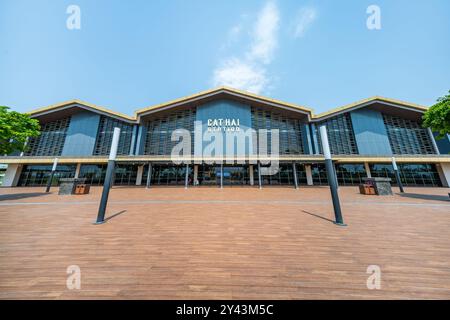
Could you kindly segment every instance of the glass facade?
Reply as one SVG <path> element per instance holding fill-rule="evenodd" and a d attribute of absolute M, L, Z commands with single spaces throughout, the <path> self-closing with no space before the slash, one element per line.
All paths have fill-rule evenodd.
<path fill-rule="evenodd" d="M 51 172 L 52 165 L 25 165 L 22 170 L 19 179 L 18 186 L 46 186 Z M 59 185 L 59 178 L 73 178 L 75 175 L 76 165 L 58 165 L 54 177 L 52 181 L 52 185 Z"/>
<path fill-rule="evenodd" d="M 99 129 L 97 135 L 96 142 L 94 150 L 94 155 L 109 155 L 110 149 L 111 147 L 114 129 L 116 127 L 121 128 L 119 142 L 117 153 L 119 155 L 128 155 L 130 152 L 132 137 L 133 129 L 133 125 L 110 117 L 101 116 L 100 120 Z"/>
<path fill-rule="evenodd" d="M 303 125 L 300 120 L 289 118 L 283 114 L 275 111 L 270 111 L 260 108 L 252 107 L 251 110 L 252 124 L 252 128 L 256 130 L 265 129 L 269 130 L 274 129 L 279 129 L 279 151 L 280 155 L 287 155 L 304 154 L 304 150 L 301 127 Z M 271 155 L 271 148 L 270 143 L 271 141 L 270 132 L 268 132 L 267 143 L 268 141 L 267 153 Z"/>
<path fill-rule="evenodd" d="M 320 163 L 316 163 L 311 165 L 312 177 L 314 186 L 315 185 L 328 185 L 328 181 L 326 171 L 325 164 Z"/>
<path fill-rule="evenodd" d="M 88 164 L 90 165 L 81 165 L 79 176 L 79 178 L 85 178 L 87 184 L 96 185 L 102 185 L 104 181 L 106 173 L 106 165 Z"/>
<path fill-rule="evenodd" d="M 350 114 L 346 113 L 341 115 L 336 116 L 316 124 L 315 128 L 316 128 L 317 141 L 318 141 L 320 153 L 323 153 L 322 148 L 320 136 L 319 127 L 326 124 L 328 138 L 329 142 L 330 148 L 331 153 L 335 155 L 343 155 L 358 154 L 358 151 L 354 133 L 351 119 Z"/>
<path fill-rule="evenodd" d="M 27 145 L 27 149 L 23 155 L 30 156 L 60 156 L 62 152 L 67 132 L 70 122 L 70 116 L 65 118 L 41 124 L 41 133 L 38 137 L 30 138 Z"/>
<path fill-rule="evenodd" d="M 177 129 L 185 129 L 191 132 L 191 137 L 194 137 L 194 122 L 196 118 L 196 111 L 194 108 L 190 108 L 163 115 L 158 115 L 153 119 L 146 123 L 146 130 L 147 132 L 145 140 L 144 155 L 170 155 L 173 148 L 179 141 L 171 141 L 171 133 Z M 191 153 L 194 154 L 194 139 L 192 139 Z"/>
<path fill-rule="evenodd" d="M 180 186 L 185 184 L 186 165 L 179 165 L 157 164 L 152 164 L 151 181 L 151 185 L 170 186 Z M 193 166 L 190 164 L 188 174 L 188 184 L 192 186 L 193 176 Z M 148 165 L 145 165 L 142 180 L 142 185 L 146 185 L 147 181 L 148 171 Z"/>
<path fill-rule="evenodd" d="M 223 170 L 223 186 L 239 186 L 250 185 L 249 166 L 245 165 L 229 166 L 224 165 Z M 199 165 L 198 180 L 199 186 L 220 186 L 221 170 L 220 165 L 210 165 L 205 164 Z"/>
<path fill-rule="evenodd" d="M 365 169 L 364 164 L 335 164 L 336 173 L 339 185 L 344 185 L 342 186 L 350 185 L 348 186 L 357 185 L 364 183 L 363 178 L 367 177 Z"/>
<path fill-rule="evenodd" d="M 107 164 L 101 164 L 97 165 L 93 164 L 90 165 L 82 165 L 80 169 L 79 178 L 86 178 L 86 184 L 97 185 L 103 185 L 106 174 Z M 138 165 L 132 164 L 116 164 L 114 175 L 114 185 L 135 185 L 137 177 L 137 169 Z"/>
<path fill-rule="evenodd" d="M 265 175 L 261 176 L 263 185 L 287 185 L 294 186 L 295 184 L 293 168 L 292 163 L 279 163 L 279 169 L 277 173 L 273 175 Z M 296 164 L 297 177 L 299 185 L 305 185 L 307 184 L 305 168 L 303 164 Z M 255 185 L 258 185 L 258 166 L 254 165 L 255 174 L 254 172 Z"/>
<path fill-rule="evenodd" d="M 394 154 L 435 154 L 435 152 L 428 129 L 422 127 L 418 122 L 389 115 L 383 114 L 383 118 L 387 131 L 391 148 Z"/>
<path fill-rule="evenodd" d="M 399 171 L 402 182 L 405 186 L 423 186 L 438 187 L 442 186 L 435 164 L 398 164 Z M 395 175 L 391 164 L 370 164 L 370 168 L 372 177 L 388 177 L 392 179 L 392 184 L 397 184 L 397 180 Z"/>

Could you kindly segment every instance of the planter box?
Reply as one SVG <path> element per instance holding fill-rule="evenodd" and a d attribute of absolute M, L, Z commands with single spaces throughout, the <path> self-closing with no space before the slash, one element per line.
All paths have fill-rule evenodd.
<path fill-rule="evenodd" d="M 393 194 L 391 186 L 391 179 L 389 178 L 364 178 L 365 184 L 373 186 L 377 195 L 391 195 Z"/>
<path fill-rule="evenodd" d="M 87 179 L 63 178 L 65 179 L 60 179 L 59 195 L 70 195 L 75 194 L 75 192 L 77 185 L 84 184 L 85 180 Z"/>

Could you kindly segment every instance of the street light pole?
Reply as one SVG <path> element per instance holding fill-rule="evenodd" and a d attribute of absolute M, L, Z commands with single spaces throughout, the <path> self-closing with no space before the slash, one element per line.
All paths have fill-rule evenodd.
<path fill-rule="evenodd" d="M 397 166 L 395 157 L 392 157 L 392 164 L 393 168 L 397 181 L 399 188 L 401 193 L 404 193 L 403 185 L 402 184 L 400 174 Z"/>
<path fill-rule="evenodd" d="M 46 193 L 49 193 L 56 170 L 58 162 L 58 158 L 55 158 L 54 160 L 52 169 L 49 177 L 47 183 L 46 189 Z"/>
<path fill-rule="evenodd" d="M 320 126 L 320 133 L 321 139 L 327 174 L 327 176 L 330 187 L 335 216 L 335 224 L 341 226 L 346 226 L 343 220 L 341 210 L 340 202 L 337 187 L 337 181 L 332 160 L 331 155 L 328 139 L 326 128 L 326 126 L 322 125 L 324 126 Z"/>
<path fill-rule="evenodd" d="M 103 187 L 102 195 L 98 212 L 97 221 L 93 224 L 101 224 L 105 222 L 104 219 L 109 193 L 112 183 L 113 176 L 115 167 L 115 163 L 117 152 L 120 134 L 120 128 L 116 127 L 114 131 L 110 152 L 106 173 L 105 179 Z"/>

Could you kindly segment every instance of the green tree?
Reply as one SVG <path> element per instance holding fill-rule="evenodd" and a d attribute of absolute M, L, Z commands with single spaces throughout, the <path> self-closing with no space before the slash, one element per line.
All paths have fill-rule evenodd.
<path fill-rule="evenodd" d="M 437 139 L 441 139 L 447 135 L 445 134 L 450 134 L 450 89 L 447 95 L 437 99 L 437 103 L 428 109 L 423 116 L 423 126 L 431 128 L 432 131 L 438 133 Z"/>
<path fill-rule="evenodd" d="M 0 156 L 11 153 L 15 151 L 24 151 L 26 147 L 25 144 L 27 137 L 37 137 L 40 133 L 40 126 L 38 120 L 29 118 L 29 115 L 13 111 L 7 111 L 10 109 L 5 106 L 0 106 Z"/>

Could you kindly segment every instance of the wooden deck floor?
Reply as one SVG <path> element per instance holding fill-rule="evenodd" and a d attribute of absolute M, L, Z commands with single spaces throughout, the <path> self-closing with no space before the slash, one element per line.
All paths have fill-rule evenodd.
<path fill-rule="evenodd" d="M 181 188 L 113 188 L 107 214 L 113 217 L 105 225 L 91 225 L 96 216 L 100 189 L 93 188 L 92 194 L 84 196 L 63 196 L 42 194 L 43 188 L 0 189 L 0 299 L 22 298 L 63 299 L 96 298 L 132 299 L 342 299 L 419 298 L 450 299 L 450 203 L 447 195 L 449 189 L 408 188 L 405 196 L 380 197 L 359 195 L 356 187 L 340 187 L 344 217 L 349 227 L 339 227 L 330 222 L 333 218 L 328 187 L 316 187 L 297 190 L 289 188 L 266 188 L 262 190 L 246 188 L 202 188 L 185 190 Z M 66 285 L 66 267 L 77 264 L 81 269 L 81 290 L 67 290 Z M 368 264 L 381 267 L 381 290 L 369 290 L 366 286 Z"/>

